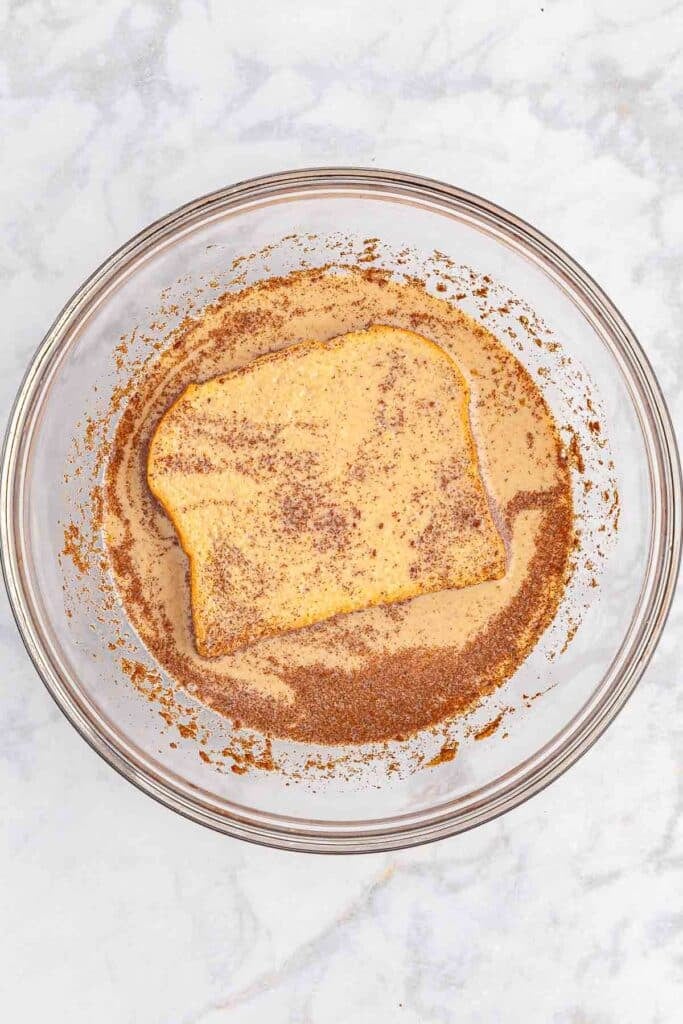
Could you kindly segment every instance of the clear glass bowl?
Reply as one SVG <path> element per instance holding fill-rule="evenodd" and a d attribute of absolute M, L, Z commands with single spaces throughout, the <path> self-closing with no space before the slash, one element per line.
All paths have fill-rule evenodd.
<path fill-rule="evenodd" d="M 40 345 L 19 392 L 7 432 L 2 469 L 2 563 L 13 611 L 29 654 L 55 701 L 89 744 L 126 778 L 166 805 L 196 821 L 241 838 L 283 848 L 322 852 L 378 851 L 431 841 L 483 823 L 539 791 L 582 755 L 615 717 L 639 680 L 663 628 L 673 593 L 680 555 L 681 525 L 680 468 L 671 424 L 659 387 L 641 347 L 612 303 L 591 278 L 556 245 L 516 217 L 485 200 L 444 184 L 399 173 L 351 169 L 316 169 L 279 174 L 241 183 L 190 203 L 142 231 L 107 260 L 71 298 Z M 621 495 L 621 524 L 586 619 L 569 647 L 551 664 L 535 652 L 504 689 L 506 700 L 519 706 L 505 737 L 500 730 L 485 743 L 463 743 L 455 760 L 393 780 L 379 775 L 361 785 L 337 776 L 314 785 L 269 772 L 218 773 L 198 759 L 196 744 L 162 742 L 159 715 L 121 675 L 88 611 L 66 620 L 58 555 L 64 539 L 58 523 L 64 514 L 63 471 L 73 433 L 96 384 L 105 391 L 113 346 L 149 313 L 149 301 L 181 277 L 191 286 L 206 280 L 236 257 L 294 233 L 316 235 L 307 259 L 314 264 L 326 262 L 325 239 L 341 229 L 361 237 L 378 237 L 398 251 L 405 243 L 427 254 L 436 249 L 508 286 L 547 323 L 575 364 L 586 368 L 599 401 Z M 278 273 L 296 266 L 302 255 L 285 247 L 262 272 Z M 540 674 L 551 689 L 537 702 L 520 697 Z M 209 731 L 228 727 L 208 710 L 203 723 Z"/>

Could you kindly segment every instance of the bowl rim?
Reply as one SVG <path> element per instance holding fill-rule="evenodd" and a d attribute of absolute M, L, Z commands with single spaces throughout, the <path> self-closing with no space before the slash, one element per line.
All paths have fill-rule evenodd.
<path fill-rule="evenodd" d="M 591 747 L 627 702 L 649 662 L 665 624 L 673 598 L 681 559 L 681 466 L 672 423 L 661 389 L 640 343 L 613 303 L 587 272 L 560 247 L 522 219 L 487 199 L 437 180 L 397 171 L 357 167 L 317 167 L 291 170 L 247 179 L 192 200 L 142 229 L 107 258 L 71 296 L 43 338 L 31 360 L 13 404 L 6 429 L 0 471 L 0 560 L 12 612 L 28 655 L 52 698 L 87 743 L 125 778 L 159 802 L 190 819 L 219 831 L 254 843 L 283 849 L 323 853 L 380 852 L 426 843 L 476 827 L 516 807 L 560 776 Z M 49 368 L 72 327 L 113 281 L 117 279 L 146 252 L 206 218 L 210 211 L 216 214 L 277 197 L 301 198 L 327 189 L 400 195 L 423 204 L 430 202 L 503 236 L 557 278 L 580 302 L 585 315 L 606 334 L 636 387 L 651 436 L 655 460 L 654 509 L 650 557 L 639 604 L 646 598 L 637 631 L 631 625 L 611 666 L 582 710 L 532 759 L 535 763 L 523 772 L 513 771 L 504 787 L 497 780 L 482 788 L 478 801 L 458 810 L 456 801 L 421 812 L 367 822 L 319 823 L 258 812 L 245 816 L 235 804 L 229 815 L 216 810 L 186 787 L 187 793 L 136 763 L 93 717 L 54 665 L 32 615 L 22 576 L 15 511 L 21 499 L 24 430 Z M 618 674 L 612 671 L 628 640 L 630 651 Z"/>

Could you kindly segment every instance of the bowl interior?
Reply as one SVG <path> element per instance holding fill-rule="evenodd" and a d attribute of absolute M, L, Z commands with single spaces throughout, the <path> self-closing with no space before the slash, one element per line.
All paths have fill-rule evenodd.
<path fill-rule="evenodd" d="M 184 813 L 226 831 L 282 845 L 324 849 L 379 848 L 462 828 L 489 817 L 535 788 L 586 745 L 596 724 L 621 700 L 644 649 L 642 627 L 652 603 L 663 542 L 662 473 L 652 412 L 636 367 L 615 339 L 615 327 L 555 257 L 500 214 L 468 200 L 394 184 L 361 181 L 269 188 L 263 194 L 228 192 L 190 207 L 143 234 L 92 280 L 53 328 L 25 386 L 15 420 L 16 435 L 8 457 L 7 501 L 11 519 L 6 555 L 20 623 L 40 669 L 62 706 L 93 745 L 135 782 Z M 97 415 L 121 381 L 113 369 L 112 352 L 121 337 L 153 321 L 163 293 L 166 308 L 186 306 L 186 295 L 200 293 L 207 302 L 229 284 L 229 267 L 236 258 L 256 252 L 241 268 L 248 280 L 340 259 L 340 225 L 349 239 L 380 238 L 375 264 L 395 272 L 423 272 L 435 249 L 476 274 L 490 277 L 501 294 L 519 297 L 525 305 L 498 316 L 497 327 L 470 294 L 459 304 L 496 331 L 510 324 L 517 336 L 516 355 L 537 378 L 559 424 L 585 439 L 586 476 L 596 484 L 588 496 L 577 474 L 575 493 L 582 531 L 577 573 L 554 625 L 516 675 L 463 727 L 457 758 L 434 768 L 388 774 L 382 758 L 333 776 L 255 771 L 240 775 L 204 762 L 196 741 L 180 737 L 121 672 L 119 652 L 109 650 L 112 617 L 122 610 L 97 608 L 97 591 L 60 559 L 65 529 L 88 481 L 64 478 L 86 415 Z M 232 726 L 180 694 L 207 737 L 207 750 L 226 746 Z M 553 362 L 520 327 L 520 308 L 534 312 L 561 347 Z M 616 480 L 621 508 L 618 529 L 599 530 L 609 516 L 600 496 Z M 575 400 L 581 387 L 589 392 L 605 446 L 591 445 L 585 405 Z M 278 742 L 276 751 L 294 766 L 324 751 Z M 506 708 L 505 725 L 482 743 L 471 737 L 472 728 L 491 719 Z M 549 654 L 580 619 L 573 641 L 551 661 Z M 138 641 L 135 658 L 152 667 L 150 656 Z M 71 595 L 71 619 L 65 613 L 65 571 Z M 86 473 L 102 473 L 86 452 Z M 419 740 L 426 749 L 439 741 L 426 735 Z M 173 314 L 166 315 L 164 331 L 173 326 Z"/>

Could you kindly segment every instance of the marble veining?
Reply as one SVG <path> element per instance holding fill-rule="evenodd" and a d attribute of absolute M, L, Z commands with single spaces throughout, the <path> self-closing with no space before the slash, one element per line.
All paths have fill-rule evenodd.
<path fill-rule="evenodd" d="M 662 641 L 640 686 L 616 723 L 580 763 L 532 802 L 476 831 L 427 848 L 365 858 L 312 858 L 254 848 L 202 830 L 156 805 L 121 779 L 89 750 L 53 705 L 24 654 L 3 594 L 0 615 L 0 949 L 2 1006 L 8 1020 L 111 1024 L 179 1024 L 341 1022 L 589 1024 L 667 1024 L 679 1018 L 683 996 L 682 817 L 683 604 L 679 596 Z M 449 180 L 511 208 L 556 239 L 602 283 L 640 336 L 664 389 L 678 428 L 683 425 L 681 120 L 683 3 L 668 0 L 396 1 L 347 0 L 343 8 L 311 0 L 254 2 L 11 0 L 0 5 L 0 279 L 3 315 L 0 400 L 4 420 L 32 351 L 67 297 L 105 256 L 139 228 L 191 197 L 245 177 L 294 166 L 341 163 L 393 167 Z"/>

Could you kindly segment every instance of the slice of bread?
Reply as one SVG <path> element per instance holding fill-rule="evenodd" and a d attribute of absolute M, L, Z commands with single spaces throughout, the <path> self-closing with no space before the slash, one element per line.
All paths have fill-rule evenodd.
<path fill-rule="evenodd" d="M 505 575 L 506 549 L 492 518 L 478 466 L 468 415 L 468 387 L 455 362 L 444 350 L 416 333 L 387 326 L 376 326 L 325 342 L 309 341 L 263 357 L 235 372 L 189 387 L 161 418 L 148 451 L 148 485 L 171 519 L 190 564 L 192 613 L 197 651 L 208 658 L 226 654 L 259 639 L 303 627 L 338 614 L 412 598 L 436 590 L 467 586 Z"/>

